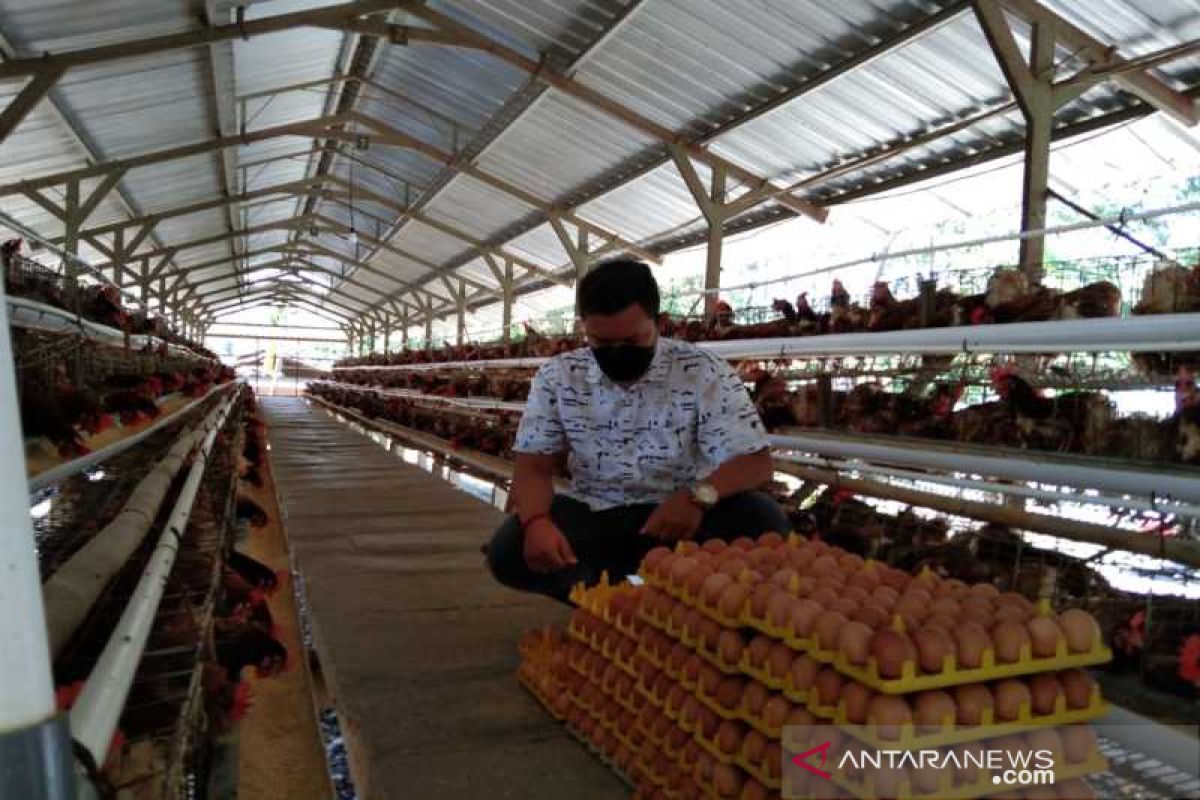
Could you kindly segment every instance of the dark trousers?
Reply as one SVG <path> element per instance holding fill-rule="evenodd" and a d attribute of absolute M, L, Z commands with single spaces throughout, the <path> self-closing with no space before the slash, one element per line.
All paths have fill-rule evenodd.
<path fill-rule="evenodd" d="M 488 566 L 498 581 L 511 588 L 545 594 L 566 603 L 570 587 L 580 582 L 590 585 L 599 581 L 601 573 L 606 571 L 611 581 L 616 582 L 636 571 L 643 556 L 651 549 L 665 542 L 638 532 L 655 508 L 654 504 L 625 506 L 594 512 L 583 502 L 558 494 L 551 504 L 550 516 L 568 540 L 579 563 L 575 567 L 554 573 L 540 574 L 530 570 L 523 556 L 524 535 L 517 516 L 510 516 L 497 530 L 486 549 Z M 791 528 L 788 518 L 774 500 L 763 492 L 747 492 L 726 497 L 706 513 L 693 540 L 699 542 L 714 538 L 729 540 L 742 536 L 754 537 L 770 531 L 785 533 Z"/>

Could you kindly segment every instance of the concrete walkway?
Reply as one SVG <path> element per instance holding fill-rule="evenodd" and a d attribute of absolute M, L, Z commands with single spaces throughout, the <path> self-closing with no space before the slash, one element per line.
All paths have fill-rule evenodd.
<path fill-rule="evenodd" d="M 513 798 L 598 799 L 629 797 L 630 791 L 544 712 L 515 680 L 516 644 L 522 630 L 565 619 L 565 610 L 549 601 L 516 593 L 493 583 L 478 549 L 502 518 L 500 512 L 402 460 L 300 398 L 261 398 L 260 403 L 268 429 L 273 467 L 292 553 L 303 575 L 316 648 L 350 748 L 353 775 L 360 798 Z"/>

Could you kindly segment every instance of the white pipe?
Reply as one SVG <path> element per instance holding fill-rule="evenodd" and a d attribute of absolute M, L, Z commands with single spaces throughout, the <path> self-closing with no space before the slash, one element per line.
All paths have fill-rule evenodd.
<path fill-rule="evenodd" d="M 82 623 L 101 593 L 142 542 L 151 527 L 174 480 L 189 454 L 206 432 L 206 427 L 215 423 L 215 410 L 201 424 L 182 433 L 170 450 L 145 476 L 133 490 L 121 511 L 53 573 L 45 582 L 43 588 L 48 634 L 52 653 L 55 657 Z"/>
<path fill-rule="evenodd" d="M 1017 353 L 1175 352 L 1200 350 L 1200 313 L 1173 314 L 948 327 L 868 333 L 833 334 L 793 337 L 700 342 L 699 347 L 723 358 L 734 360 L 901 354 Z M 333 370 L 386 370 L 475 369 L 537 366 L 546 362 L 545 357 L 395 365 L 333 366 Z"/>
<path fill-rule="evenodd" d="M 214 385 L 204 396 L 196 399 L 167 416 L 161 417 L 152 424 L 129 436 L 121 439 L 105 447 L 42 472 L 28 479 L 31 494 L 96 465 L 130 448 L 167 425 L 178 419 L 217 392 L 222 391 L 237 383 L 235 380 L 228 383 Z"/>
<path fill-rule="evenodd" d="M 70 725 L 73 737 L 89 751 L 98 764 L 104 761 L 157 612 L 164 589 L 173 565 L 212 446 L 236 397 L 226 398 L 214 413 L 216 420 L 202 442 L 157 544 L 125 609 L 70 713 Z"/>
<path fill-rule="evenodd" d="M 939 484 L 960 488 L 1044 500 L 1050 502 L 1066 502 L 1115 508 L 1125 508 L 1191 517 L 1200 517 L 1200 506 L 1170 502 L 1154 502 L 1135 498 L 1109 495 L 1087 495 L 1034 488 L 1023 484 L 1006 484 L 907 470 L 891 466 L 885 467 L 857 461 L 849 461 L 791 454 L 776 454 L 776 460 L 835 470 L 842 472 L 856 472 L 868 476 L 878 475 Z"/>
<path fill-rule="evenodd" d="M 6 311 L 0 302 L 0 577 L 0 735 L 45 722 L 55 714 L 56 708 L 43 608 L 38 563 L 25 484 L 25 464 L 13 357 Z M 0 282 L 0 301 L 5 294 Z"/>
<path fill-rule="evenodd" d="M 370 391 L 383 395 L 415 400 L 442 403 L 476 409 L 483 409 L 513 411 L 523 411 L 527 405 L 523 401 L 504 401 L 483 397 L 448 397 L 428 394 L 413 390 L 382 387 L 334 381 L 314 380 L 308 382 L 347 390 Z"/>
<path fill-rule="evenodd" d="M 1024 459 L 996 456 L 944 452 L 931 447 L 885 445 L 855 441 L 837 435 L 772 435 L 768 437 L 772 447 L 782 450 L 802 451 L 837 458 L 855 459 L 972 474 L 987 475 L 1054 485 L 1080 486 L 1119 493 L 1200 503 L 1200 478 L 1174 473 L 1091 466 L 1078 463 L 1054 463 L 1035 451 L 1028 451 Z"/>
<path fill-rule="evenodd" d="M 8 297 L 7 301 L 13 326 L 59 333 L 83 333 L 89 340 L 124 347 L 126 334 L 122 331 L 84 318 L 64 309 L 24 298 Z M 167 342 L 155 336 L 143 334 L 130 334 L 129 339 L 130 347 L 135 350 L 166 345 L 169 351 L 177 355 L 207 362 L 213 361 L 183 346 Z"/>

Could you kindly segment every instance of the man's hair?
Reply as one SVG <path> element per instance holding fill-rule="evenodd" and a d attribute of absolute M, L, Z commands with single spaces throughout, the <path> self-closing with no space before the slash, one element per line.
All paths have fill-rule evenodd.
<path fill-rule="evenodd" d="M 634 304 L 641 306 L 651 318 L 656 318 L 659 312 L 660 298 L 658 285 L 648 265 L 638 260 L 630 258 L 619 258 L 606 261 L 596 266 L 582 278 L 577 287 L 578 312 L 582 318 L 592 314 L 610 315 L 620 312 Z"/>

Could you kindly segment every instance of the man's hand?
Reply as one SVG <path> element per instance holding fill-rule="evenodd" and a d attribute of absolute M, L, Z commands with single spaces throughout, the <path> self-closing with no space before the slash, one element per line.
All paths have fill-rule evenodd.
<path fill-rule="evenodd" d="M 549 517 L 543 517 L 534 521 L 525 531 L 523 549 L 523 555 L 527 565 L 535 573 L 551 573 L 575 566 L 578 562 L 566 538 Z"/>
<path fill-rule="evenodd" d="M 689 539 L 697 532 L 704 514 L 692 501 L 689 490 L 681 489 L 668 496 L 652 513 L 643 527 L 641 533 L 666 541 Z"/>

